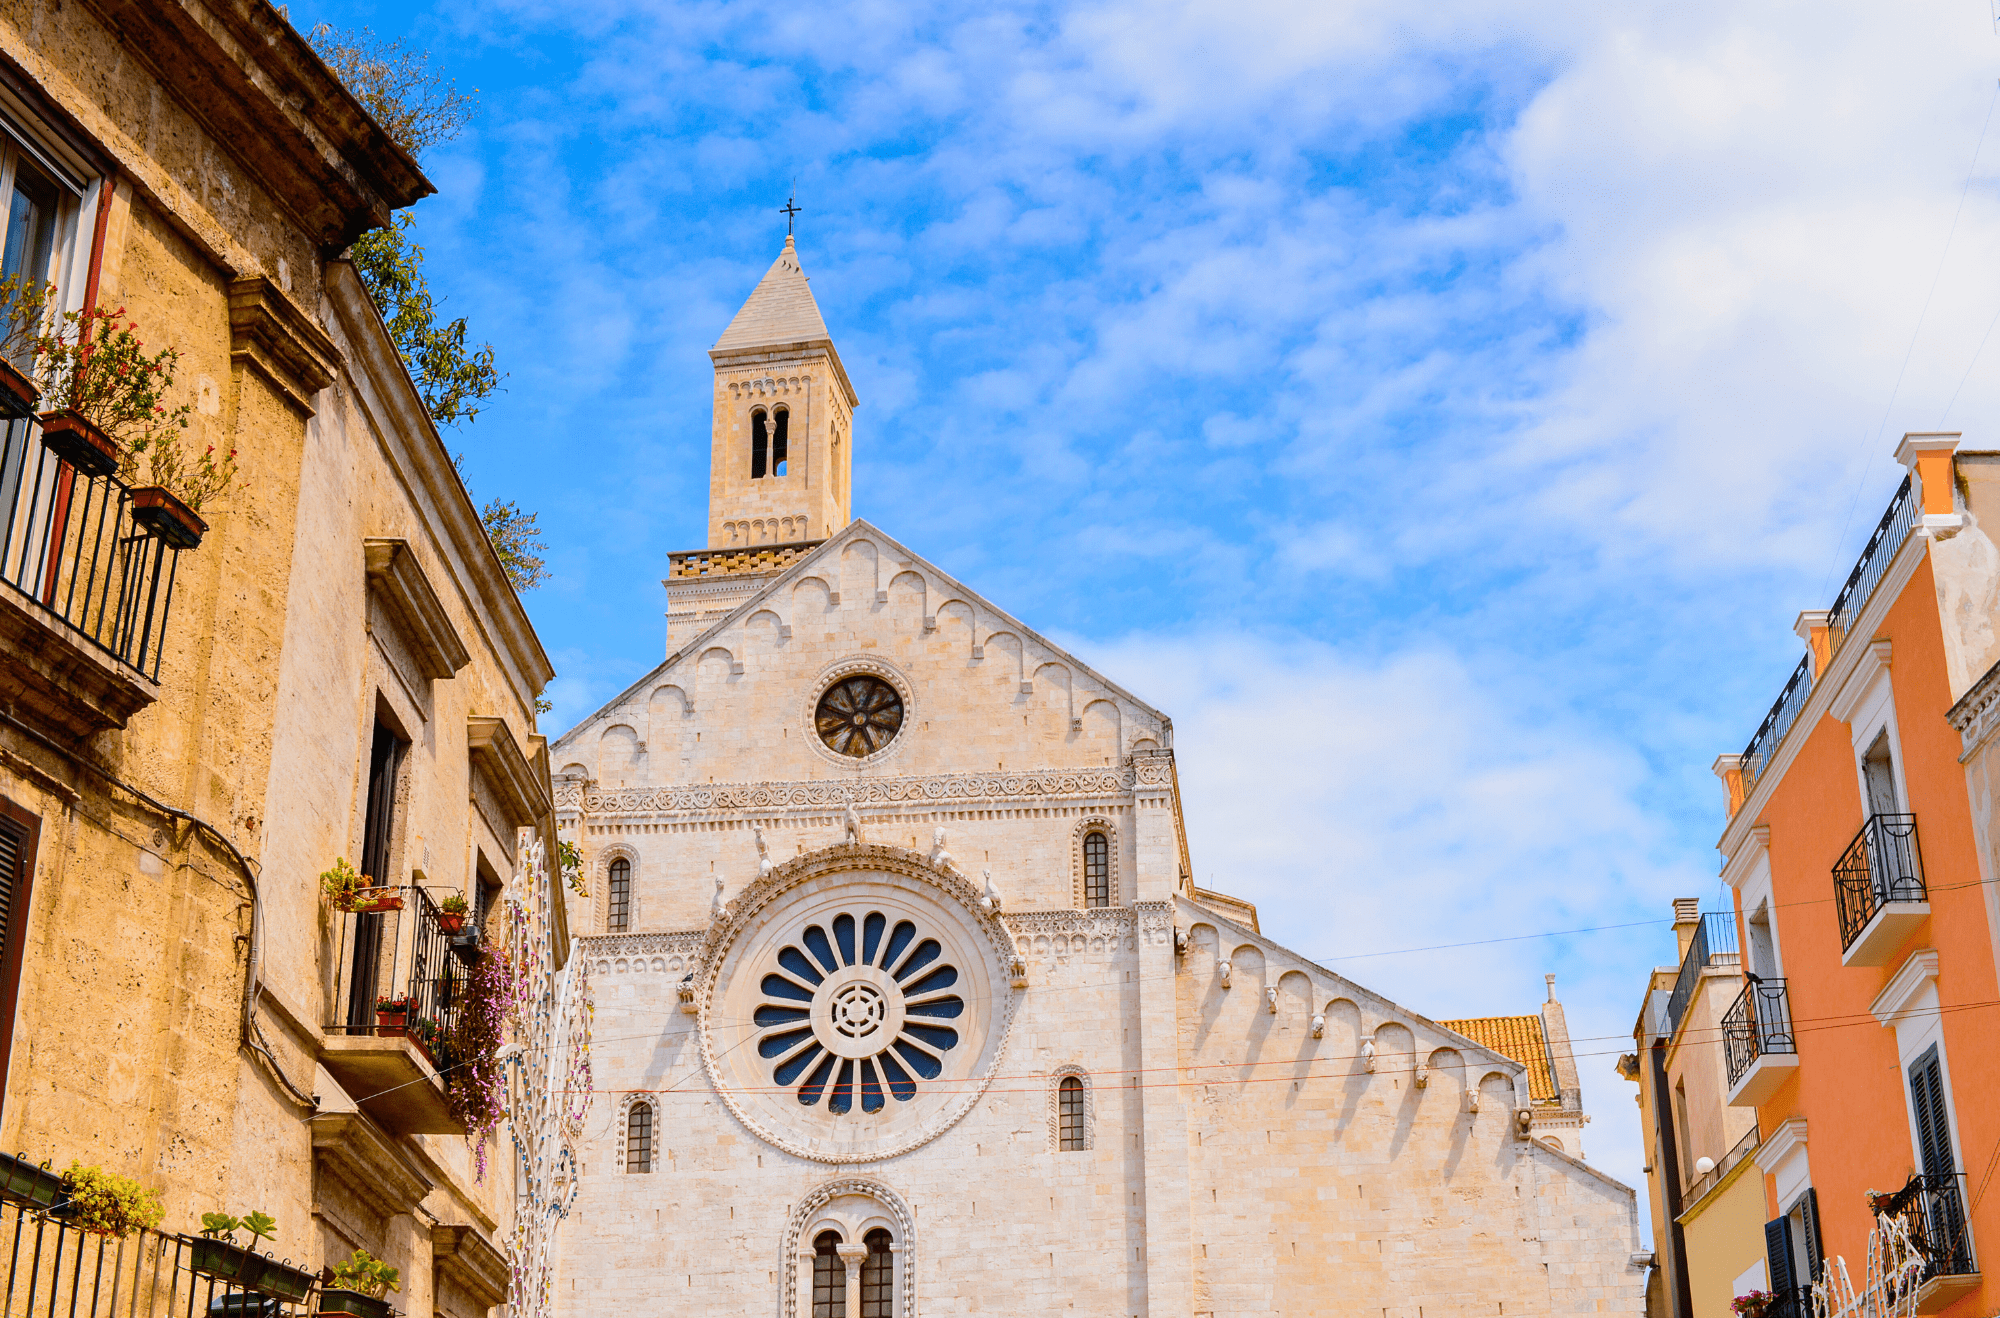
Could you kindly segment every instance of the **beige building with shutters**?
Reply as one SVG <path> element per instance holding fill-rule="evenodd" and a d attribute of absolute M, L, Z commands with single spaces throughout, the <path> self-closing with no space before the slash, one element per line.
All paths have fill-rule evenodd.
<path fill-rule="evenodd" d="M 121 307 L 149 344 L 180 352 L 172 402 L 194 402 L 191 440 L 240 454 L 235 486 L 207 508 L 200 544 L 176 549 L 140 518 L 128 484 L 65 465 L 29 416 L 0 428 L 0 810 L 4 976 L 0 976 L 0 1147 L 62 1170 L 72 1159 L 132 1177 L 163 1196 L 161 1230 L 124 1242 L 116 1267 L 146 1270 L 190 1312 L 184 1244 L 203 1212 L 264 1210 L 279 1223 L 272 1251 L 313 1272 L 361 1247 L 402 1270 L 401 1312 L 475 1318 L 504 1300 L 508 1278 L 499 1247 L 514 1187 L 496 1143 L 489 1176 L 448 1103 L 434 1033 L 446 1028 L 478 943 L 440 934 L 434 904 L 456 893 L 480 916 L 512 890 L 519 835 L 551 823 L 546 753 L 533 719 L 550 665 L 375 309 L 342 252 L 355 237 L 433 190 L 274 6 L 261 0 L 161 4 L 87 1 L 0 10 L 0 189 L 9 195 L 6 274 L 54 282 L 61 305 Z M 370 916 L 332 910 L 316 878 L 340 856 L 394 891 L 402 909 Z M 411 1000 L 407 1037 L 376 1029 L 377 998 Z M 23 1294 L 47 1250 L 13 1255 L 8 1293 Z"/>
<path fill-rule="evenodd" d="M 1392 1001 L 1289 950 L 1248 903 L 1193 885 L 1169 717 L 875 526 L 850 519 L 853 388 L 790 241 L 715 348 L 709 546 L 670 558 L 668 658 L 554 743 L 559 828 L 582 849 L 593 898 L 575 920 L 598 993 L 594 1050 L 600 1098 L 582 1142 L 581 1195 L 564 1232 L 558 1307 L 568 1315 L 712 1312 L 851 1318 L 954 1314 L 1491 1316 L 1639 1313 L 1646 1274 L 1633 1193 L 1578 1157 L 1583 1108 L 1558 1004 L 1534 1018 L 1543 1050 L 1528 1058 Z"/>

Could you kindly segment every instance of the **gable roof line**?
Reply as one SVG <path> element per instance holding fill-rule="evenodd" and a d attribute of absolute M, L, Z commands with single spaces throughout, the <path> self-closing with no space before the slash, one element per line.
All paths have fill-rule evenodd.
<path fill-rule="evenodd" d="M 1462 1041 L 1467 1049 L 1486 1056 L 1517 1070 L 1524 1078 L 1531 1068 L 1524 1063 L 1361 985 L 1347 976 L 1334 971 L 1215 911 L 1195 899 L 1177 893 L 1177 900 L 1195 907 L 1202 915 L 1227 926 L 1247 940 L 1258 942 L 1293 959 L 1319 973 L 1346 986 L 1356 994 L 1407 1018 L 1420 1022 L 1444 1035 Z"/>
<path fill-rule="evenodd" d="M 677 648 L 675 652 L 583 719 L 550 745 L 552 752 L 569 744 L 571 737 L 589 724 L 625 703 L 631 696 L 685 658 L 696 656 L 715 636 L 758 607 L 790 577 L 812 574 L 808 571 L 834 548 L 866 533 L 886 541 L 955 590 L 1008 623 L 1009 627 L 1062 657 L 1110 691 L 1158 720 L 1171 733 L 1171 718 L 1031 628 L 919 554 L 864 519 L 855 519 L 791 566 L 777 573 L 741 604 L 710 627 Z"/>

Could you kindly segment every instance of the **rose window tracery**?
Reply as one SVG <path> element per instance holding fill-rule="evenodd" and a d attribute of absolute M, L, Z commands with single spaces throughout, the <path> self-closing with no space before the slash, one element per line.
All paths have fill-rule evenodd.
<path fill-rule="evenodd" d="M 773 1083 L 796 1094 L 799 1104 L 841 1116 L 858 1107 L 864 1115 L 883 1111 L 890 1097 L 904 1104 L 916 1097 L 922 1084 L 941 1076 L 945 1054 L 961 1042 L 957 1021 L 966 1009 L 964 999 L 952 990 L 959 982 L 960 970 L 950 963 L 938 938 L 925 935 L 914 920 L 872 912 L 840 912 L 824 923 L 812 923 L 777 953 L 776 966 L 760 979 L 761 1000 L 754 1013 L 759 1055 L 770 1062 Z"/>
<path fill-rule="evenodd" d="M 893 685 L 879 677 L 865 673 L 846 677 L 834 683 L 822 694 L 815 712 L 815 729 L 827 748 L 842 756 L 862 759 L 884 749 L 895 738 L 903 723 L 904 709 L 901 695 Z"/>

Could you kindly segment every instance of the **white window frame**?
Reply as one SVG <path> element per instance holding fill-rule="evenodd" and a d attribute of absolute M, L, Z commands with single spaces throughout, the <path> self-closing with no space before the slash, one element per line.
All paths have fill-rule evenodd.
<path fill-rule="evenodd" d="M 1856 780 L 1864 821 L 1871 811 L 1864 761 L 1868 750 L 1878 737 L 1887 737 L 1894 789 L 1901 813 L 1911 813 L 1911 799 L 1905 778 L 1905 758 L 1901 748 L 1889 663 L 1889 641 L 1871 642 L 1868 652 L 1832 703 L 1830 712 L 1850 725 Z"/>
<path fill-rule="evenodd" d="M 1923 1172 L 1921 1144 L 1910 1088 L 1910 1067 L 1934 1044 L 1938 1050 L 1948 1132 L 1952 1143 L 1953 1171 L 1962 1174 L 1966 1171 L 1962 1138 L 1957 1118 L 1950 1058 L 1942 1027 L 1941 1001 L 1936 981 L 1939 958 L 1935 949 L 1921 949 L 1905 961 L 1870 1007 L 1881 1024 L 1895 1030 L 1898 1056 L 1898 1080 L 1904 1099 L 1913 1170 Z"/>
<path fill-rule="evenodd" d="M 83 305 L 90 253 L 84 217 L 96 214 L 107 180 L 86 161 L 54 139 L 53 135 L 35 130 L 36 115 L 6 87 L 0 83 L 0 199 L 4 199 L 4 208 L 0 208 L 0 241 L 4 241 L 4 230 L 20 155 L 27 154 L 66 194 L 57 218 L 48 279 L 56 284 L 59 310 L 74 311 Z"/>

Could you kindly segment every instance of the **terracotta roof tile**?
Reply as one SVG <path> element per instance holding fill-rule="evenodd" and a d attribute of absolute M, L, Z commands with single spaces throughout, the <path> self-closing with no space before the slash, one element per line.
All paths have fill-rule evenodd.
<path fill-rule="evenodd" d="M 1527 1066 L 1531 1102 L 1553 1102 L 1561 1098 L 1555 1082 L 1542 1021 L 1538 1015 L 1522 1015 L 1439 1021 L 1441 1025 L 1466 1036 L 1484 1046 Z"/>

